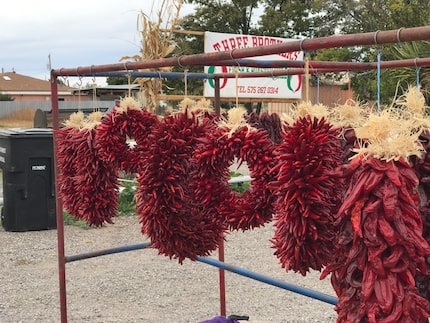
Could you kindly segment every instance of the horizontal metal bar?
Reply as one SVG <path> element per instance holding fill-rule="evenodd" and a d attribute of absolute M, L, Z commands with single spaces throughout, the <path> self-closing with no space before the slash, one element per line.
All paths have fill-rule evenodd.
<path fill-rule="evenodd" d="M 218 61 L 225 61 L 253 57 L 300 51 L 307 51 L 327 48 L 380 45 L 391 43 L 399 43 L 411 41 L 427 40 L 430 39 L 430 26 L 419 26 L 421 27 L 404 28 L 393 30 L 351 34 L 338 35 L 309 39 L 295 40 L 277 44 L 256 47 L 236 49 L 230 51 L 226 51 L 185 55 L 177 57 L 163 58 L 133 62 L 129 62 L 101 65 L 95 65 L 72 68 L 64 68 L 51 70 L 52 79 L 58 76 L 79 76 L 87 74 L 94 75 L 93 73 L 115 71 L 125 71 L 172 66 L 184 67 L 189 66 L 197 66 L 212 65 Z"/>
<path fill-rule="evenodd" d="M 328 303 L 333 305 L 337 304 L 338 300 L 337 298 L 317 291 L 305 288 L 289 283 L 274 279 L 264 275 L 249 271 L 245 269 L 224 263 L 212 258 L 202 257 L 198 257 L 198 261 L 232 272 L 261 282 L 288 290 L 292 292 L 296 293 Z"/>
<path fill-rule="evenodd" d="M 213 66 L 237 66 L 239 70 L 245 67 L 249 67 L 265 69 L 264 71 L 259 71 L 232 73 L 197 73 L 191 72 L 187 73 L 179 72 L 143 72 L 131 71 L 109 72 L 103 72 L 80 75 L 83 77 L 120 77 L 129 76 L 133 78 L 143 77 L 158 78 L 178 78 L 199 79 L 213 79 L 217 77 L 224 78 L 233 78 L 238 77 L 242 78 L 259 77 L 273 77 L 287 75 L 296 75 L 305 74 L 305 61 L 279 60 L 266 60 L 242 59 L 240 60 L 231 60 L 214 62 Z M 309 74 L 321 74 L 333 72 L 373 70 L 378 68 L 377 62 L 340 62 L 318 61 L 309 61 Z M 411 67 L 416 68 L 424 66 L 430 66 L 430 58 L 416 58 L 412 59 L 380 61 L 380 68 L 382 69 Z M 279 70 L 270 70 L 275 68 Z"/>
<path fill-rule="evenodd" d="M 252 181 L 252 178 L 249 176 L 245 175 L 243 176 L 238 176 L 230 178 L 231 179 L 227 182 L 230 184 L 246 182 L 248 182 Z"/>
<path fill-rule="evenodd" d="M 277 287 L 312 298 L 334 305 L 338 302 L 337 298 L 317 291 L 305 288 L 260 274 L 247 270 L 243 268 L 227 264 L 212 258 L 206 257 L 199 257 L 196 259 L 200 262 L 232 272 L 273 286 Z M 91 252 L 66 257 L 66 263 L 87 259 L 100 256 L 144 249 L 150 246 L 150 243 L 139 243 L 120 247 Z"/>
<path fill-rule="evenodd" d="M 227 182 L 231 184 L 244 182 L 248 182 L 252 181 L 252 178 L 250 176 L 246 175 L 242 176 L 239 176 L 233 177 Z M 122 179 L 118 179 L 118 181 L 123 182 L 131 183 L 136 185 L 137 187 L 138 183 L 136 180 Z"/>
<path fill-rule="evenodd" d="M 101 250 L 92 252 L 84 253 L 76 255 L 68 256 L 65 257 L 66 261 L 66 263 L 92 258 L 100 256 L 108 255 L 125 252 L 137 250 L 144 249 L 150 246 L 150 243 L 141 243 L 137 244 L 130 245 L 114 248 Z"/>

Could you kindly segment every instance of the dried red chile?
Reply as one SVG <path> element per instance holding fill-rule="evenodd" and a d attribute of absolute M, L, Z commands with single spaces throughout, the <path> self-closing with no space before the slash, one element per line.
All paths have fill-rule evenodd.
<path fill-rule="evenodd" d="M 430 244 L 430 132 L 425 131 L 420 134 L 419 139 L 423 146 L 424 150 L 424 154 L 421 158 L 417 156 L 412 156 L 411 161 L 416 174 L 419 180 L 418 191 L 420 198 L 419 208 L 423 223 L 423 236 Z M 416 279 L 416 283 L 421 295 L 430 301 L 430 280 L 429 273 L 422 273 L 418 272 L 415 278 Z M 428 255 L 427 260 L 427 269 L 430 273 L 430 259 Z"/>
<path fill-rule="evenodd" d="M 332 285 L 339 298 L 339 302 L 334 309 L 338 312 L 338 322 L 427 322 L 429 305 L 427 300 L 419 294 L 414 278 L 418 272 L 426 272 L 426 257 L 430 251 L 430 247 L 422 235 L 422 222 L 418 208 L 418 196 L 416 191 L 418 180 L 409 163 L 402 160 L 385 162 L 372 157 L 364 158 L 356 157 L 348 164 L 341 167 L 337 173 L 341 177 L 347 176 L 349 185 L 346 191 L 346 197 L 337 214 L 335 224 L 339 229 L 339 234 L 336 240 L 338 246 L 336 260 L 325 269 L 322 278 L 330 272 Z"/>
<path fill-rule="evenodd" d="M 271 221 L 273 214 L 273 202 L 274 198 L 268 186 L 273 177 L 269 172 L 273 164 L 273 153 L 274 145 L 264 129 L 251 129 L 247 126 L 242 126 L 231 134 L 227 128 L 219 128 L 201 140 L 195 151 L 193 160 L 195 160 L 201 175 L 197 180 L 200 184 L 195 193 L 196 198 L 201 200 L 209 208 L 216 208 L 226 222 L 230 230 L 247 230 L 261 226 Z M 246 162 L 252 179 L 251 188 L 242 194 L 232 191 L 228 183 L 230 178 L 229 169 L 236 157 L 239 163 Z"/>
<path fill-rule="evenodd" d="M 97 126 L 96 140 L 100 158 L 107 163 L 112 164 L 119 170 L 123 170 L 128 173 L 137 173 L 142 163 L 141 152 L 147 148 L 147 137 L 150 132 L 152 127 L 158 122 L 157 116 L 145 110 L 135 109 L 128 109 L 125 111 L 119 111 L 115 108 L 114 110 L 103 117 L 101 124 Z M 133 138 L 136 142 L 133 148 L 128 144 L 127 140 Z"/>
<path fill-rule="evenodd" d="M 331 172 L 342 163 L 342 149 L 339 139 L 339 131 L 325 120 L 309 117 L 299 118 L 292 126 L 286 126 L 282 142 L 275 150 L 276 166 L 271 170 L 277 175 L 276 180 L 272 182 L 273 192 L 277 199 L 274 206 L 275 214 L 274 218 L 275 232 L 271 240 L 275 253 L 284 269 L 299 272 L 304 275 L 311 269 L 319 270 L 333 259 L 333 242 L 334 232 L 332 228 L 332 215 L 339 205 L 342 195 L 342 182 L 331 177 Z"/>
<path fill-rule="evenodd" d="M 176 259 L 181 263 L 187 258 L 191 260 L 196 260 L 198 256 L 206 256 L 217 249 L 224 236 L 225 228 L 224 222 L 215 209 L 204 207 L 194 195 L 195 176 L 191 175 L 200 172 L 196 164 L 192 162 L 191 157 L 199 139 L 204 137 L 208 131 L 212 131 L 213 122 L 208 119 L 201 121 L 193 115 L 189 115 L 185 112 L 165 117 L 149 134 L 149 145 L 144 154 L 145 164 L 138 176 L 139 187 L 137 193 L 137 209 L 142 233 L 149 237 L 154 248 L 158 249 L 159 253 L 167 256 L 172 259 Z"/>
<path fill-rule="evenodd" d="M 256 128 L 260 128 L 266 130 L 269 136 L 273 143 L 277 144 L 281 143 L 282 139 L 282 123 L 280 118 L 278 114 L 274 113 L 270 114 L 266 112 L 259 114 L 252 112 L 247 117 L 247 122 L 252 126 Z"/>
<path fill-rule="evenodd" d="M 117 214 L 118 200 L 118 171 L 110 164 L 106 163 L 99 158 L 97 149 L 95 147 L 95 129 L 83 129 L 67 128 L 58 129 L 58 147 L 57 158 L 60 171 L 59 178 L 59 194 L 63 201 L 63 205 L 68 212 L 77 219 L 85 220 L 89 226 L 100 226 L 106 223 L 113 223 L 112 218 Z"/>

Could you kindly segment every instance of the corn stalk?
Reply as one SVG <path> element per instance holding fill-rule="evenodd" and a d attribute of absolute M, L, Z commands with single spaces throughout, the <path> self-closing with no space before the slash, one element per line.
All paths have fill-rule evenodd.
<path fill-rule="evenodd" d="M 182 0 L 163 0 L 157 15 L 156 21 L 151 21 L 152 14 L 148 15 L 141 11 L 137 19 L 137 29 L 141 38 L 140 43 L 140 55 L 125 56 L 120 59 L 120 61 L 128 60 L 141 61 L 157 59 L 166 57 L 174 51 L 176 45 L 173 39 L 173 31 L 180 20 L 179 16 L 182 5 Z M 158 95 L 161 94 L 163 89 L 162 78 L 152 78 L 146 77 L 144 78 L 137 78 L 134 82 L 140 84 L 142 93 L 146 101 L 146 108 L 150 111 L 155 112 L 157 107 Z M 138 71 L 165 72 L 171 71 L 171 67 L 164 67 L 160 68 L 144 69 Z M 163 25 L 164 19 L 166 19 L 166 23 Z M 152 8 L 151 12 L 155 9 Z"/>

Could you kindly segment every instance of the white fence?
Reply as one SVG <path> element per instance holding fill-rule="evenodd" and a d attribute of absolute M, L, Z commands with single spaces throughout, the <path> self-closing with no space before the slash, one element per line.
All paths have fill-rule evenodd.
<path fill-rule="evenodd" d="M 51 111 L 52 106 L 50 101 L 0 101 L 0 117 L 3 117 L 24 109 L 32 109 L 36 110 L 39 109 L 43 111 Z M 63 101 L 59 101 L 59 109 L 92 110 L 96 111 L 96 110 L 100 109 L 103 111 L 110 111 L 115 105 L 115 101 L 83 101 L 79 102 Z"/>

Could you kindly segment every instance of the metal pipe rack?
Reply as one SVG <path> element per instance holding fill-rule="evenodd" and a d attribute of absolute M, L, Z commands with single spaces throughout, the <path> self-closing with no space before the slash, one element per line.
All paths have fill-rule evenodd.
<path fill-rule="evenodd" d="M 339 35 L 310 39 L 306 39 L 259 47 L 236 49 L 229 51 L 206 53 L 159 59 L 103 65 L 95 65 L 72 68 L 51 69 L 51 88 L 53 128 L 59 130 L 58 88 L 57 77 L 77 76 L 86 77 L 124 75 L 138 76 L 147 75 L 154 77 L 185 77 L 183 73 L 176 73 L 142 72 L 142 70 L 162 67 L 175 66 L 184 68 L 188 66 L 251 66 L 265 68 L 288 68 L 284 70 L 273 70 L 265 72 L 235 73 L 222 73 L 210 75 L 203 73 L 187 73 L 186 77 L 208 79 L 213 77 L 215 85 L 215 110 L 219 112 L 220 98 L 220 78 L 278 76 L 291 74 L 322 73 L 373 69 L 380 68 L 417 67 L 430 65 L 430 58 L 422 58 L 374 63 L 334 62 L 309 62 L 309 68 L 304 70 L 304 62 L 282 61 L 258 61 L 246 58 L 298 51 L 307 51 L 328 48 L 358 46 L 371 46 L 425 40 L 430 40 L 430 26 L 417 27 L 357 34 Z M 61 322 L 67 323 L 66 280 L 66 263 L 98 256 L 146 248 L 148 245 L 142 244 L 92 252 L 82 255 L 66 256 L 64 245 L 64 230 L 62 202 L 58 195 L 58 177 L 55 175 L 56 185 L 56 203 L 58 250 L 58 265 L 60 300 Z M 262 275 L 249 272 L 241 268 L 225 264 L 221 256 L 219 262 L 211 258 L 200 257 L 198 261 L 220 268 L 220 280 L 223 280 L 224 270 L 228 270 L 266 283 L 324 301 L 331 304 L 336 304 L 336 298 L 314 291 L 306 290 L 292 284 L 276 281 Z M 54 150 L 55 174 L 59 174 L 56 152 L 58 148 L 56 137 L 54 131 Z M 221 315 L 225 315 L 225 298 L 221 303 Z M 220 282 L 220 289 L 224 284 Z"/>

